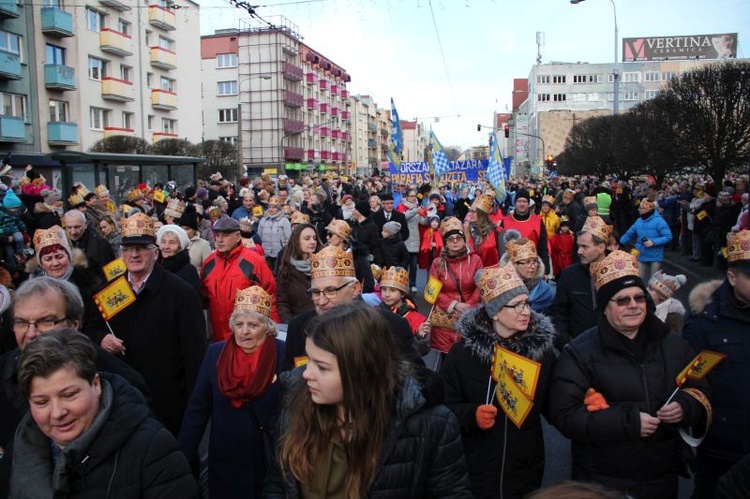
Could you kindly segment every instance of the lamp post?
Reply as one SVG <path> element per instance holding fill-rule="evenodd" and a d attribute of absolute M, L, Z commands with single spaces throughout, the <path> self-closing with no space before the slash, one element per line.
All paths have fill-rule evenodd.
<path fill-rule="evenodd" d="M 240 172 L 239 173 L 241 177 L 244 173 L 243 143 L 242 138 L 243 131 L 242 122 L 242 96 L 241 87 L 244 82 L 254 79 L 271 80 L 271 75 L 253 75 L 239 81 L 237 85 L 239 100 L 237 107 L 237 113 L 238 133 L 237 140 L 238 160 Z"/>
<path fill-rule="evenodd" d="M 617 115 L 619 112 L 619 86 L 618 55 L 618 31 L 616 5 L 614 0 L 609 0 L 613 7 L 614 21 L 614 58 L 613 81 L 613 114 Z M 576 5 L 586 0 L 570 0 L 570 3 Z"/>

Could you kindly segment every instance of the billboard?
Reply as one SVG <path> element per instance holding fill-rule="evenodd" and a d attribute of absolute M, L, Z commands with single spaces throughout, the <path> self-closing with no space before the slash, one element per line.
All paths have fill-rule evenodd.
<path fill-rule="evenodd" d="M 735 59 L 737 54 L 737 33 L 725 33 L 721 34 L 657 37 L 623 38 L 623 62 L 680 60 L 693 59 Z"/>

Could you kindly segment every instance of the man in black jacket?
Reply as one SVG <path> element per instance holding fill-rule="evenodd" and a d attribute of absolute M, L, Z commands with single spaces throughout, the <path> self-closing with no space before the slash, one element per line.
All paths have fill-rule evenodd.
<path fill-rule="evenodd" d="M 394 210 L 394 200 L 392 194 L 384 194 L 380 196 L 381 204 L 381 210 L 373 213 L 372 218 L 378 228 L 378 231 L 382 231 L 384 225 L 391 220 L 401 224 L 400 232 L 402 241 L 406 241 L 409 237 L 409 229 L 407 221 L 404 214 Z"/>
<path fill-rule="evenodd" d="M 88 226 L 85 214 L 78 210 L 71 210 L 65 213 L 63 220 L 67 234 L 71 241 L 73 247 L 80 249 L 85 253 L 89 263 L 89 268 L 98 273 L 100 272 L 103 266 L 115 259 L 115 257 L 112 247 L 107 240 L 98 235 L 97 231 Z"/>
<path fill-rule="evenodd" d="M 366 254 L 368 261 L 373 262 L 375 256 L 379 251 L 380 242 L 382 237 L 381 230 L 372 220 L 370 207 L 367 201 L 361 201 L 356 203 L 352 226 L 352 244 L 354 249 Z"/>

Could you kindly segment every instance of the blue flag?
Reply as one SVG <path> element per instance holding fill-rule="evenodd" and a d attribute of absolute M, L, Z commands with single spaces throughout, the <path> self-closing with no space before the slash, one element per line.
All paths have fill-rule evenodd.
<path fill-rule="evenodd" d="M 391 117 L 392 121 L 393 131 L 391 138 L 394 148 L 395 152 L 400 155 L 403 150 L 403 134 L 398 113 L 396 109 L 395 104 L 392 97 L 391 100 L 392 113 Z"/>
<path fill-rule="evenodd" d="M 430 139 L 432 146 L 432 151 L 433 167 L 436 178 L 436 180 L 449 171 L 450 166 L 443 148 L 433 131 L 431 129 L 430 134 Z"/>
<path fill-rule="evenodd" d="M 491 133 L 491 140 L 488 166 L 487 173 L 487 179 L 495 192 L 498 202 L 502 203 L 505 199 L 507 195 L 506 186 L 505 166 L 497 140 L 495 132 Z"/>
<path fill-rule="evenodd" d="M 400 155 L 396 152 L 394 148 L 394 144 L 391 142 L 388 146 L 387 155 L 390 165 L 397 170 L 400 169 L 401 163 Z"/>

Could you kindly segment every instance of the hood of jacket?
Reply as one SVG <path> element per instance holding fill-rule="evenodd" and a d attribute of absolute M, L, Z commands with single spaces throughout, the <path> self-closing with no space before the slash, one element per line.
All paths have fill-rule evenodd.
<path fill-rule="evenodd" d="M 708 304 L 712 302 L 712 297 L 715 291 L 722 285 L 722 279 L 716 279 L 696 285 L 690 293 L 688 301 L 691 314 L 699 315 Z"/>
<path fill-rule="evenodd" d="M 476 357 L 486 362 L 490 361 L 496 343 L 509 350 L 530 359 L 537 361 L 541 360 L 545 352 L 553 348 L 555 333 L 552 321 L 545 315 L 532 311 L 531 318 L 527 331 L 514 335 L 511 340 L 502 338 L 495 333 L 492 323 L 492 319 L 488 316 L 484 305 L 480 305 L 463 314 L 456 325 L 456 329 L 462 336 L 466 345 Z"/>

